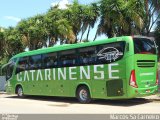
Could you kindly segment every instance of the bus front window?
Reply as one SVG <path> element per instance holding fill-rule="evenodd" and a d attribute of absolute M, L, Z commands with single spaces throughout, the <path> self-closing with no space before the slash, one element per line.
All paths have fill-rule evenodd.
<path fill-rule="evenodd" d="M 14 68 L 15 62 L 13 61 L 11 61 L 3 68 L 6 76 L 6 80 L 9 80 L 12 76 Z"/>

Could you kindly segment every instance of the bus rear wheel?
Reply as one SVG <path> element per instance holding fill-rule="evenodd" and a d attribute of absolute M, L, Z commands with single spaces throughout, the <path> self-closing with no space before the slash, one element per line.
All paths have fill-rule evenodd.
<path fill-rule="evenodd" d="M 77 98 L 81 104 L 82 103 L 85 104 L 85 103 L 89 103 L 91 100 L 90 92 L 89 91 L 88 87 L 84 86 L 80 86 L 77 90 L 77 95 L 76 93 Z"/>
<path fill-rule="evenodd" d="M 17 93 L 18 97 L 24 97 L 23 90 L 24 89 L 20 86 L 18 86 L 17 89 Z"/>

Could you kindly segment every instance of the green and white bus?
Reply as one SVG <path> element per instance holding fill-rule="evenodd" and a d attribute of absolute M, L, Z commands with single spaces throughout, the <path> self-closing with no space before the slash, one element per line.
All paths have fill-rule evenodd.
<path fill-rule="evenodd" d="M 93 99 L 128 99 L 138 97 L 146 96 L 154 94 L 158 91 L 157 52 L 157 47 L 154 41 L 146 37 L 132 36 L 124 36 L 91 42 L 73 44 L 69 44 L 58 46 L 40 49 L 32 51 L 20 53 L 11 58 L 11 60 L 3 67 L 6 69 L 7 85 L 7 93 L 17 94 L 20 98 L 24 95 L 56 96 L 71 97 L 76 97 L 82 103 L 89 103 Z"/>

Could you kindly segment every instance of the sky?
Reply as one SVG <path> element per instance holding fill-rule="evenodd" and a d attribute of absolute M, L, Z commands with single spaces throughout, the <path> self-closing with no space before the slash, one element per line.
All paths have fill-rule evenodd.
<path fill-rule="evenodd" d="M 46 13 L 49 8 L 54 5 L 59 4 L 59 5 L 61 9 L 65 9 L 66 8 L 65 4 L 71 4 L 73 0 L 2 0 L 0 3 L 0 27 L 4 27 L 6 28 L 10 26 L 11 26 L 15 27 L 20 20 L 25 19 L 29 17 L 36 16 L 34 15 Z M 98 1 L 96 0 L 79 0 L 79 3 L 83 4 L 87 4 Z M 96 24 L 94 29 L 91 32 L 90 39 L 93 39 L 94 37 L 94 33 L 96 32 L 96 28 L 98 24 Z M 103 35 L 101 36 L 100 36 L 96 39 L 102 39 L 107 37 Z"/>

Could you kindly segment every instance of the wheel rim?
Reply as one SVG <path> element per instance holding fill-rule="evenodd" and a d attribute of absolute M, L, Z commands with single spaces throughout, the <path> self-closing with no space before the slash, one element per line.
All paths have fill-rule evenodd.
<path fill-rule="evenodd" d="M 79 95 L 81 100 L 86 101 L 88 97 L 87 91 L 83 89 L 83 90 L 80 91 Z"/>
<path fill-rule="evenodd" d="M 18 88 L 18 96 L 23 96 L 23 92 L 22 88 Z"/>

